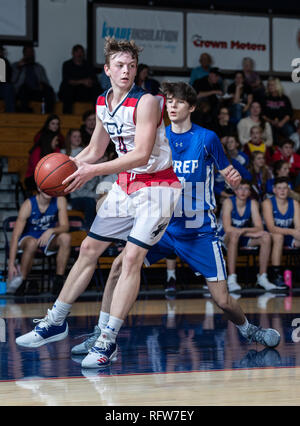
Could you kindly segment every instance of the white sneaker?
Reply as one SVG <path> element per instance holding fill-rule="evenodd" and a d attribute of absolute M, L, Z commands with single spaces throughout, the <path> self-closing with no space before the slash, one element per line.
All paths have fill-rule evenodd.
<path fill-rule="evenodd" d="M 257 278 L 257 285 L 261 286 L 262 287 L 267 291 L 269 291 L 277 288 L 277 286 L 269 281 L 266 273 L 264 273 L 260 275 L 258 273 Z"/>
<path fill-rule="evenodd" d="M 228 276 L 227 284 L 228 286 L 228 290 L 229 292 L 233 292 L 236 291 L 241 290 L 241 286 L 237 283 L 237 276 L 236 274 L 232 274 Z"/>
<path fill-rule="evenodd" d="M 102 333 L 98 339 L 93 347 L 89 350 L 88 354 L 82 361 L 81 365 L 83 369 L 88 368 L 104 368 L 109 366 L 112 361 L 117 361 L 117 344 L 111 340 L 109 335 Z"/>
<path fill-rule="evenodd" d="M 23 281 L 23 277 L 20 275 L 16 275 L 12 280 L 7 282 L 7 293 L 14 294 L 20 286 L 21 285 Z"/>

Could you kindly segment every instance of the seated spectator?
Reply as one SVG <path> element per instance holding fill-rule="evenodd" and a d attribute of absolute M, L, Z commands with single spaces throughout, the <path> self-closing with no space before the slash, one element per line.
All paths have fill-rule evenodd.
<path fill-rule="evenodd" d="M 25 189 L 29 191 L 33 191 L 37 189 L 37 187 L 34 178 L 34 173 L 36 166 L 40 160 L 40 159 L 49 154 L 56 152 L 60 152 L 59 145 L 59 140 L 57 135 L 53 136 L 53 134 L 48 133 L 41 136 L 37 143 L 36 142 L 29 152 L 28 166 L 26 171 L 24 183 L 25 185 Z"/>
<path fill-rule="evenodd" d="M 200 79 L 194 80 L 193 86 L 196 91 L 199 104 L 198 106 L 201 112 L 202 103 L 203 101 L 208 108 L 209 113 L 214 119 L 217 117 L 217 113 L 219 109 L 219 101 L 218 97 L 222 96 L 223 94 L 222 88 L 220 82 L 220 72 L 218 68 L 211 68 L 208 75 Z"/>
<path fill-rule="evenodd" d="M 137 70 L 137 72 L 135 80 L 135 84 L 140 87 L 141 87 L 147 92 L 153 94 L 151 95 L 156 95 L 159 93 L 160 83 L 156 80 L 152 78 L 149 78 L 149 69 L 148 65 L 144 64 L 139 64 Z"/>
<path fill-rule="evenodd" d="M 63 113 L 67 114 L 71 114 L 72 112 L 73 103 L 77 101 L 80 102 L 90 102 L 95 104 L 98 97 L 102 90 L 97 79 L 94 68 L 86 61 L 84 48 L 80 45 L 75 45 L 72 50 L 72 58 L 63 63 L 62 72 L 62 83 L 61 83 L 58 95 L 63 103 Z"/>
<path fill-rule="evenodd" d="M 264 153 L 259 151 L 255 151 L 251 153 L 249 171 L 252 178 L 250 179 L 251 183 L 252 191 L 252 196 L 259 202 L 263 201 L 266 195 L 266 183 L 272 176 L 270 169 L 266 165 L 266 161 Z"/>
<path fill-rule="evenodd" d="M 273 171 L 274 177 L 268 180 L 266 184 L 266 191 L 268 196 L 270 197 L 274 195 L 273 189 L 274 187 L 275 179 L 281 177 L 283 177 L 288 178 L 289 182 L 288 184 L 289 188 L 289 197 L 290 197 L 297 201 L 300 201 L 300 195 L 298 192 L 294 191 L 294 186 L 291 181 L 290 178 L 290 167 L 289 163 L 283 160 L 278 160 L 280 161 L 275 162 L 273 166 Z"/>
<path fill-rule="evenodd" d="M 250 158 L 252 153 L 255 151 L 259 151 L 263 153 L 264 154 L 266 159 L 266 163 L 268 164 L 272 163 L 272 153 L 268 147 L 266 145 L 262 139 L 262 130 L 260 126 L 256 125 L 251 128 L 250 133 L 250 139 L 248 142 L 244 147 L 244 153 Z"/>
<path fill-rule="evenodd" d="M 300 120 L 295 120 L 294 124 L 296 129 L 296 131 L 291 135 L 289 139 L 291 139 L 294 143 L 294 151 L 298 153 L 300 153 L 297 151 L 300 151 Z"/>
<path fill-rule="evenodd" d="M 240 150 L 240 144 L 237 139 L 236 135 L 231 135 L 226 138 L 225 146 L 225 150 L 228 157 L 237 161 L 244 167 L 247 168 L 249 164 L 249 157 L 245 153 Z"/>
<path fill-rule="evenodd" d="M 263 223 L 259 211 L 259 206 L 256 200 L 251 200 L 251 185 L 249 182 L 242 180 L 239 186 L 235 191 L 235 195 L 225 200 L 222 209 L 222 221 L 225 234 L 224 241 L 227 248 L 228 282 L 229 291 L 241 290 L 241 286 L 237 283 L 236 267 L 238 252 L 238 248 L 248 248 L 260 246 L 259 259 L 259 273 L 257 276 L 257 285 L 268 291 L 277 288 L 274 284 L 270 283 L 267 276 L 267 271 L 271 250 L 271 235 L 263 229 Z"/>
<path fill-rule="evenodd" d="M 70 252 L 71 235 L 68 232 L 69 228 L 66 199 L 63 197 L 53 198 L 44 193 L 39 191 L 37 195 L 25 200 L 20 209 L 11 239 L 10 246 L 8 269 L 8 282 L 7 293 L 15 293 L 19 288 L 19 293 L 24 291 L 27 277 L 32 267 L 35 253 L 39 248 L 44 251 L 45 255 L 50 255 L 57 251 L 56 264 L 56 275 L 53 282 L 52 294 L 58 294 L 63 285 L 65 272 Z M 22 259 L 19 272 L 16 265 L 16 258 L 18 249 L 22 250 Z"/>
<path fill-rule="evenodd" d="M 15 93 L 13 85 L 11 83 L 11 79 L 12 69 L 10 63 L 6 57 L 6 52 L 5 48 L 1 45 L 0 46 L 0 59 L 3 59 L 5 62 L 5 81 L 0 81 L 0 99 L 3 99 L 5 104 L 5 112 L 15 112 Z"/>
<path fill-rule="evenodd" d="M 82 211 L 84 214 L 84 229 L 89 230 L 94 220 L 96 213 L 96 188 L 99 182 L 100 178 L 99 176 L 95 176 L 84 185 L 80 188 L 75 191 L 70 193 L 69 196 L 68 203 L 71 209 Z M 72 157 L 76 157 L 84 148 L 82 142 L 81 133 L 79 129 L 70 129 L 67 135 L 65 144 L 66 148 L 61 150 L 61 152 L 67 155 Z"/>
<path fill-rule="evenodd" d="M 216 122 L 213 126 L 212 130 L 217 134 L 221 141 L 221 143 L 225 143 L 226 137 L 235 133 L 236 129 L 236 128 L 235 124 L 230 122 L 230 113 L 228 108 L 226 107 L 221 107 L 219 110 Z M 225 138 L 224 140 L 223 142 L 223 138 Z"/>
<path fill-rule="evenodd" d="M 195 81 L 204 77 L 208 76 L 212 64 L 212 60 L 211 56 L 207 53 L 202 53 L 199 58 L 199 60 L 200 66 L 197 67 L 193 69 L 192 70 L 189 84 L 193 86 L 193 85 Z"/>
<path fill-rule="evenodd" d="M 42 102 L 44 99 L 45 105 L 45 112 L 50 114 L 53 110 L 55 101 L 55 94 L 52 87 L 51 87 L 44 67 L 35 60 L 35 52 L 33 47 L 25 46 L 23 49 L 23 58 L 12 65 L 12 82 L 15 88 L 17 98 L 20 102 L 20 112 L 32 112 L 32 110 L 29 106 L 29 101 L 38 101 Z"/>
<path fill-rule="evenodd" d="M 253 100 L 256 101 L 261 102 L 263 99 L 265 95 L 265 88 L 258 73 L 254 70 L 254 62 L 252 58 L 246 57 L 244 59 L 243 57 L 242 65 L 243 71 L 245 78 L 245 83 L 251 87 L 252 92 L 253 96 Z"/>
<path fill-rule="evenodd" d="M 57 135 L 59 143 L 59 148 L 63 148 L 64 146 L 64 142 L 65 138 L 61 132 L 60 123 L 60 119 L 56 114 L 52 114 L 47 117 L 47 118 L 43 126 L 42 127 L 35 136 L 34 139 L 34 143 L 37 144 L 40 138 L 48 134 L 51 138 L 52 135 L 53 137 Z"/>
<path fill-rule="evenodd" d="M 293 115 L 293 111 L 292 106 L 290 100 L 284 93 L 283 88 L 278 78 L 270 78 L 267 83 L 267 87 L 263 110 L 263 115 L 264 119 L 270 123 L 272 127 L 273 137 L 274 142 L 277 146 L 281 137 L 287 138 L 294 133 L 294 128 L 291 121 Z"/>
<path fill-rule="evenodd" d="M 235 74 L 233 83 L 228 86 L 227 93 L 233 96 L 231 105 L 230 110 L 230 121 L 236 124 L 242 119 L 242 117 L 246 115 L 248 111 L 253 100 L 253 97 L 251 87 L 246 84 L 245 81 L 244 75 L 242 71 L 237 71 Z"/>
<path fill-rule="evenodd" d="M 217 204 L 219 209 L 225 199 L 231 197 L 233 193 L 232 189 L 228 186 L 223 176 L 218 172 L 215 174 L 214 185 L 214 191 L 216 198 Z M 238 161 L 234 158 L 230 158 L 228 155 L 228 159 L 232 165 L 240 174 L 242 178 L 247 181 L 251 181 L 252 176 L 248 170 Z M 223 145 L 225 151 L 227 154 L 226 147 Z"/>
<path fill-rule="evenodd" d="M 271 125 L 263 119 L 262 114 L 262 108 L 260 103 L 256 101 L 253 101 L 250 107 L 250 115 L 247 117 L 241 119 L 237 126 L 239 140 L 243 146 L 244 145 L 249 142 L 250 138 L 250 131 L 253 126 L 260 126 L 262 129 L 262 136 L 261 134 L 262 139 L 268 147 L 273 146 L 273 139 Z"/>
<path fill-rule="evenodd" d="M 95 110 L 90 110 L 86 112 L 85 112 L 82 117 L 83 123 L 81 127 L 80 128 L 82 140 L 82 143 L 84 147 L 88 145 L 96 125 L 96 117 Z"/>
<path fill-rule="evenodd" d="M 300 247 L 300 208 L 298 202 L 289 197 L 289 182 L 287 177 L 281 177 L 275 179 L 273 191 L 275 195 L 272 197 L 265 200 L 262 205 L 264 219 L 267 229 L 271 234 L 273 242 L 272 253 L 271 257 L 272 261 L 273 279 L 274 284 L 282 288 L 286 288 L 283 277 L 283 273 L 281 265 L 282 253 L 283 247 L 293 248 L 294 247 Z"/>
<path fill-rule="evenodd" d="M 283 160 L 288 163 L 289 163 L 290 167 L 290 175 L 292 180 L 295 181 L 295 185 L 297 186 L 299 181 L 298 177 L 300 169 L 300 155 L 294 152 L 294 143 L 291 139 L 286 139 L 281 142 L 280 146 L 276 147 L 275 151 L 272 157 L 273 162 L 280 161 L 278 160 Z"/>

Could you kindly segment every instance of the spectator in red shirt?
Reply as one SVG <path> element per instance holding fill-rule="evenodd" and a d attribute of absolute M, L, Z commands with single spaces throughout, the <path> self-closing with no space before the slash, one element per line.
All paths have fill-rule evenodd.
<path fill-rule="evenodd" d="M 292 140 L 288 139 L 282 142 L 280 146 L 276 147 L 276 149 L 272 157 L 272 161 L 275 162 L 280 160 L 284 160 L 286 162 L 290 165 L 290 175 L 293 180 L 296 178 L 299 173 L 300 169 L 300 155 L 294 152 L 294 143 Z"/>

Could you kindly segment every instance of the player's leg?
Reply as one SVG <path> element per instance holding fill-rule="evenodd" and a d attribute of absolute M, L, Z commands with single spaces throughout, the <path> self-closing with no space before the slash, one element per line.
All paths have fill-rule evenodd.
<path fill-rule="evenodd" d="M 248 247 L 260 247 L 259 254 L 259 273 L 257 276 L 257 284 L 263 288 L 268 291 L 276 289 L 276 286 L 268 280 L 267 270 L 269 263 L 271 251 L 271 236 L 269 232 L 264 232 L 261 238 L 251 238 L 248 243 Z"/>
<path fill-rule="evenodd" d="M 249 323 L 238 302 L 229 295 L 227 290 L 226 281 L 207 281 L 208 287 L 213 299 L 219 308 L 223 310 L 227 315 L 230 321 L 232 321 L 237 327 L 242 335 L 251 342 L 256 342 L 269 347 L 276 347 L 280 342 L 280 335 L 278 331 L 270 328 L 266 329 L 261 328 Z"/>
<path fill-rule="evenodd" d="M 238 252 L 238 248 L 240 239 L 240 235 L 235 232 L 230 232 L 225 235 L 225 242 L 227 250 L 228 279 L 227 283 L 229 291 L 232 292 L 236 291 L 241 290 L 241 286 L 238 284 L 237 280 L 236 267 Z"/>
<path fill-rule="evenodd" d="M 122 261 L 124 253 L 124 249 L 120 254 L 120 255 L 115 258 L 112 264 L 109 275 L 107 280 L 102 298 L 101 309 L 97 325 L 95 325 L 93 330 L 83 342 L 79 344 L 72 347 L 71 352 L 74 355 L 84 355 L 88 354 L 89 350 L 94 346 L 101 333 L 101 329 L 103 330 L 106 326 L 109 320 L 111 303 L 115 287 L 121 274 L 122 265 Z"/>
<path fill-rule="evenodd" d="M 271 234 L 272 238 L 272 250 L 271 257 L 273 276 L 272 281 L 276 286 L 280 288 L 284 288 L 286 287 L 284 282 L 281 264 L 282 257 L 282 253 L 285 240 L 289 240 L 289 238 L 285 238 L 284 235 L 280 234 Z"/>
<path fill-rule="evenodd" d="M 33 263 L 35 254 L 38 248 L 38 240 L 30 236 L 26 236 L 20 241 L 19 248 L 23 251 L 21 259 L 20 270 L 20 276 L 16 276 L 8 283 L 7 288 L 7 294 L 14 293 L 19 289 L 21 290 L 22 283 L 24 284 L 27 277 L 32 268 Z"/>
<path fill-rule="evenodd" d="M 70 254 L 71 246 L 71 233 L 61 233 L 53 238 L 47 248 L 47 252 L 50 251 L 57 251 L 56 260 L 56 274 L 53 280 L 53 284 L 52 291 L 53 294 L 57 295 L 63 286 L 64 280 L 64 276 Z"/>
<path fill-rule="evenodd" d="M 98 259 L 105 250 L 110 244 L 110 242 L 102 241 L 89 237 L 85 237 L 87 238 L 82 242 L 78 259 L 73 266 L 59 295 L 51 310 L 48 310 L 46 317 L 38 321 L 39 323 L 34 330 L 16 339 L 16 343 L 22 346 L 33 347 L 38 347 L 48 343 L 64 339 L 68 334 L 68 327 L 66 319 L 71 309 L 72 304 L 86 289 L 93 275 L 96 265 Z"/>
<path fill-rule="evenodd" d="M 229 295 L 226 283 L 226 267 L 222 252 L 220 243 L 217 237 L 211 233 L 204 236 L 195 236 L 192 240 L 187 243 L 184 241 L 177 241 L 176 246 L 178 256 L 188 264 L 194 272 L 202 274 L 206 279 L 209 290 L 215 303 L 227 314 L 229 319 L 236 325 L 243 336 L 253 340 L 271 347 L 277 345 L 280 340 L 280 334 L 275 330 L 269 329 L 265 330 L 261 330 L 257 327 L 249 323 L 238 302 Z"/>
<path fill-rule="evenodd" d="M 165 293 L 167 298 L 173 298 L 175 297 L 176 289 L 176 260 L 177 256 L 174 254 L 166 258 L 166 265 L 167 269 L 166 271 L 167 275 L 165 287 Z"/>
<path fill-rule="evenodd" d="M 123 250 L 119 256 L 114 259 L 105 287 L 102 299 L 101 309 L 97 325 L 95 325 L 94 330 L 87 339 L 80 344 L 75 346 L 71 350 L 72 354 L 87 354 L 94 345 L 100 335 L 101 331 L 105 328 L 109 321 L 111 306 L 114 290 L 121 274 L 123 258 L 125 251 Z M 155 263 L 159 260 L 167 257 L 173 253 L 174 249 L 173 243 L 171 238 L 166 230 L 161 240 L 150 249 L 145 258 L 144 263 L 148 266 Z"/>

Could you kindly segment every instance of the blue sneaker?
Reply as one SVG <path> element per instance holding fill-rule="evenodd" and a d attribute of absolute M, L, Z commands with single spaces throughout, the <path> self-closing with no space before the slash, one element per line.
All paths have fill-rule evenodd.
<path fill-rule="evenodd" d="M 38 324 L 32 331 L 16 338 L 16 343 L 21 346 L 33 348 L 39 347 L 48 343 L 55 342 L 64 339 L 68 334 L 68 325 L 65 319 L 62 325 L 54 325 L 49 322 L 48 316 L 46 316 L 42 319 L 36 319 L 32 321 Z"/>
<path fill-rule="evenodd" d="M 81 364 L 82 368 L 104 368 L 109 366 L 112 361 L 116 361 L 117 357 L 117 344 L 111 340 L 109 335 L 105 334 L 101 334 L 101 335 L 98 339 L 95 344 L 90 350 L 87 356 L 83 360 Z"/>

